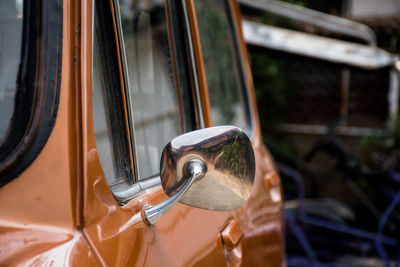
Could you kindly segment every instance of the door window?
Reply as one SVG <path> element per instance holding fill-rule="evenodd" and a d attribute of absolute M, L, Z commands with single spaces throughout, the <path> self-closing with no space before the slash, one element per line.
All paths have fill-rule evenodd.
<path fill-rule="evenodd" d="M 126 92 L 131 131 L 134 136 L 133 143 L 138 168 L 137 179 L 141 180 L 159 175 L 159 166 L 160 156 L 165 145 L 173 138 L 186 131 L 194 130 L 193 100 L 188 72 L 188 63 L 184 56 L 186 49 L 184 24 L 180 17 L 182 8 L 177 1 L 170 1 L 168 5 L 163 1 L 135 1 L 119 0 L 117 6 L 119 6 L 120 28 L 120 39 L 126 76 Z"/>
<path fill-rule="evenodd" d="M 122 41 L 125 47 L 126 68 L 128 83 L 127 92 L 131 122 L 133 124 L 134 142 L 138 165 L 138 178 L 143 179 L 159 175 L 159 158 L 165 144 L 183 131 L 181 123 L 180 112 L 177 94 L 177 89 L 174 82 L 174 78 L 166 18 L 165 4 L 158 1 L 128 1 L 133 4 L 128 8 L 125 1 L 120 0 L 120 8 L 122 31 Z"/>
<path fill-rule="evenodd" d="M 118 0 L 114 1 L 119 48 L 116 41 L 112 22 L 104 18 L 104 7 L 109 5 L 98 0 L 96 10 L 93 85 L 93 106 L 96 141 L 100 158 L 107 180 L 112 187 L 120 184 L 125 181 L 129 184 L 150 178 L 159 176 L 160 158 L 164 146 L 173 138 L 184 132 L 193 130 L 197 124 L 193 103 L 194 103 L 188 62 L 185 30 L 185 24 L 181 22 L 182 7 L 174 0 L 168 6 L 162 1 L 131 1 Z M 110 49 L 110 43 L 114 43 L 114 53 Z M 118 63 L 117 49 L 119 49 L 120 63 Z M 123 80 L 118 74 L 122 72 Z M 112 14 L 109 9 L 110 19 Z"/>

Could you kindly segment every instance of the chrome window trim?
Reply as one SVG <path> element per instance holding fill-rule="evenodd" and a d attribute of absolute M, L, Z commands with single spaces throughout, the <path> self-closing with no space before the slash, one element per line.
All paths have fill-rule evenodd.
<path fill-rule="evenodd" d="M 113 0 L 115 21 L 116 25 L 117 35 L 119 47 L 121 63 L 121 68 L 123 79 L 125 98 L 124 100 L 127 107 L 128 112 L 127 112 L 130 135 L 131 148 L 133 160 L 133 182 L 135 183 L 139 182 L 140 172 L 137 163 L 137 153 L 135 148 L 136 146 L 135 140 L 134 119 L 132 115 L 129 111 L 132 110 L 131 104 L 129 100 L 130 98 L 130 85 L 128 77 L 128 71 L 126 55 L 126 51 L 125 44 L 123 40 L 123 35 L 122 24 L 121 19 L 120 8 L 118 0 Z"/>
<path fill-rule="evenodd" d="M 161 180 L 160 176 L 155 176 L 157 177 L 150 178 L 143 180 L 137 182 L 129 186 L 126 186 L 126 183 L 123 183 L 115 185 L 111 187 L 113 195 L 119 201 L 117 202 L 123 203 L 123 204 L 136 197 L 142 194 L 147 189 L 153 188 L 154 187 L 161 186 Z"/>
<path fill-rule="evenodd" d="M 196 102 L 199 115 L 200 128 L 205 128 L 204 116 L 203 114 L 202 103 L 200 97 L 200 88 L 198 80 L 198 74 L 197 70 L 195 54 L 194 53 L 193 38 L 190 21 L 189 19 L 187 6 L 185 0 L 181 0 L 182 2 L 182 6 L 184 15 L 186 32 L 188 36 L 188 43 L 190 54 L 190 59 L 192 63 L 192 68 L 195 91 Z"/>

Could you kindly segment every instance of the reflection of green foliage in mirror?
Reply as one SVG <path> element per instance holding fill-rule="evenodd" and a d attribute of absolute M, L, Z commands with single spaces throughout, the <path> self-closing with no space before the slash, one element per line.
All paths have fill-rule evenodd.
<path fill-rule="evenodd" d="M 210 99 L 214 122 L 216 125 L 231 124 L 234 120 L 236 115 L 235 111 L 239 103 L 238 86 L 238 82 L 234 67 L 235 62 L 232 53 L 232 40 L 230 34 L 230 28 L 228 19 L 223 2 L 224 1 L 204 1 L 196 0 L 195 2 L 201 41 Z M 215 110 L 217 115 L 213 114 Z"/>
<path fill-rule="evenodd" d="M 224 146 L 224 147 L 220 153 L 216 158 L 216 165 L 215 165 L 217 169 L 225 169 L 236 176 L 240 177 L 244 177 L 247 171 L 246 160 L 242 155 L 248 155 L 252 151 L 247 151 L 248 147 L 242 144 L 241 140 L 236 140 L 230 144 Z"/>

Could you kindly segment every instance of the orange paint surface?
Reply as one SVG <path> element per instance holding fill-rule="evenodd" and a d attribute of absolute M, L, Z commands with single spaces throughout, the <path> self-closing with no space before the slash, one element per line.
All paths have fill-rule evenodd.
<path fill-rule="evenodd" d="M 141 213 L 142 208 L 146 205 L 158 203 L 167 197 L 161 187 L 150 189 L 123 206 L 118 205 L 108 186 L 101 167 L 97 152 L 94 133 L 92 107 L 92 6 L 90 1 L 64 1 L 63 12 L 63 35 L 62 76 L 60 102 L 55 126 L 44 148 L 32 164 L 17 178 L 0 189 L 0 266 L 22 264 L 22 265 L 43 266 L 51 263 L 56 265 L 89 266 L 103 265 L 114 266 L 221 266 L 226 265 L 263 266 L 284 266 L 284 237 L 282 200 L 275 197 L 280 194 L 280 181 L 271 157 L 262 142 L 246 46 L 241 35 L 240 45 L 247 79 L 253 116 L 254 134 L 252 139 L 256 162 L 256 178 L 250 198 L 244 206 L 232 212 L 218 212 L 193 208 L 179 203 L 154 225 L 150 226 L 144 223 Z M 241 229 L 240 239 L 234 249 L 227 251 L 221 242 L 220 233 L 233 218 Z M 236 26 L 240 34 L 240 13 L 236 2 L 231 0 Z M 209 110 L 209 104 L 205 96 L 203 110 Z M 207 88 L 201 87 L 203 94 L 207 95 Z"/>

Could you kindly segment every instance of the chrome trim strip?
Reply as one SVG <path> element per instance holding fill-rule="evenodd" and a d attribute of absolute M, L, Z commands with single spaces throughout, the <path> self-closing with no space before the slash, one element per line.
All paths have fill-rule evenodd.
<path fill-rule="evenodd" d="M 161 179 L 158 175 L 157 177 L 155 177 L 140 181 L 136 183 L 129 186 L 128 187 L 126 183 L 119 184 L 111 187 L 112 189 L 113 196 L 121 203 L 125 203 L 139 195 L 144 192 L 144 190 L 157 186 L 161 185 Z"/>
<path fill-rule="evenodd" d="M 198 79 L 198 75 L 196 63 L 196 59 L 194 53 L 194 49 L 193 45 L 192 34 L 190 26 L 192 26 L 190 24 L 186 2 L 185 0 L 182 0 L 182 4 L 184 16 L 185 20 L 186 30 L 188 37 L 190 56 L 194 80 L 197 104 L 199 113 L 200 127 L 200 128 L 204 128 L 205 127 L 203 111 L 201 103 L 200 95 L 200 91 Z"/>
<path fill-rule="evenodd" d="M 126 51 L 125 44 L 123 38 L 123 31 L 122 27 L 120 9 L 118 0 L 113 0 L 114 6 L 114 13 L 116 20 L 116 25 L 119 43 L 120 54 L 122 66 L 123 80 L 124 85 L 125 89 L 125 102 L 127 106 L 128 123 L 130 132 L 131 149 L 132 153 L 134 167 L 133 174 L 133 178 L 134 182 L 138 182 L 140 176 L 139 169 L 137 165 L 137 156 L 135 148 L 136 146 L 134 135 L 135 137 L 134 124 L 134 119 L 131 113 L 132 108 L 130 100 L 131 99 L 130 92 L 129 74 L 127 64 Z"/>

